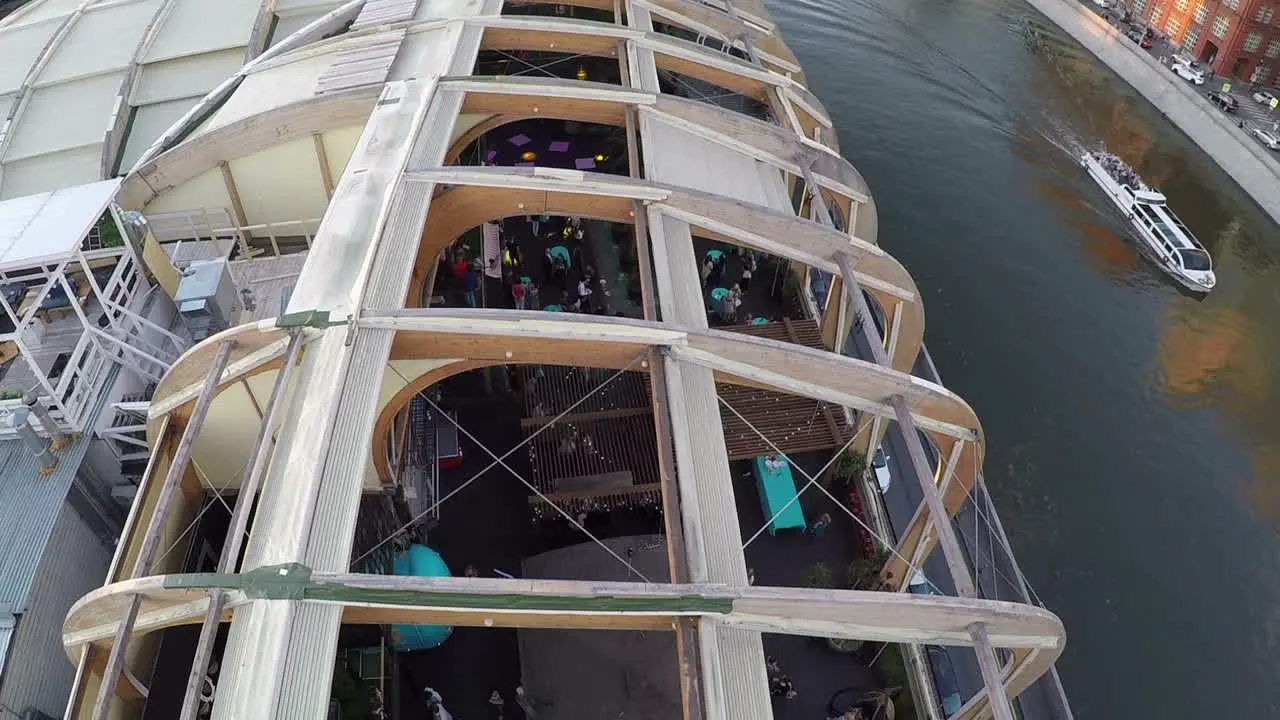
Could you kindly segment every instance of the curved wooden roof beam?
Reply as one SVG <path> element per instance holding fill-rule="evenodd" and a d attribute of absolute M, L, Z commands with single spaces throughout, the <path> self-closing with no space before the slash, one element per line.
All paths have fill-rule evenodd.
<path fill-rule="evenodd" d="M 219 165 L 264 150 L 315 134 L 366 123 L 382 90 L 376 87 L 363 87 L 347 91 L 328 93 L 278 107 L 227 124 L 196 136 L 146 162 L 125 178 L 117 194 L 117 202 L 125 209 L 140 210 L 157 197 Z"/>
<path fill-rule="evenodd" d="M 872 242 L 876 241 L 877 218 L 869 187 L 859 172 L 833 149 L 803 138 L 788 129 L 734 111 L 672 95 L 655 94 L 608 84 L 522 76 L 518 77 L 472 77 L 444 79 L 441 85 L 466 92 L 462 112 L 508 117 L 507 122 L 533 117 L 561 119 L 623 126 L 628 105 L 799 177 L 808 165 L 818 185 L 859 204 L 853 235 Z M 471 141 L 502 123 L 487 121 L 461 135 L 446 154 L 446 164 L 450 164 Z"/>
<path fill-rule="evenodd" d="M 469 167 L 436 169 L 408 174 L 418 180 L 451 186 L 434 199 L 425 225 L 409 296 L 415 298 L 439 252 L 465 231 L 491 220 L 526 214 L 568 215 L 633 224 L 631 199 L 661 206 L 663 212 L 690 222 L 702 235 L 794 260 L 838 276 L 841 272 L 835 257 L 840 252 L 851 252 L 858 257 L 855 273 L 859 283 L 886 309 L 900 302 L 903 309 L 898 341 L 894 349 L 893 367 L 906 372 L 913 366 L 923 341 L 924 311 L 914 281 L 901 265 L 875 245 L 811 221 L 758 206 L 684 188 L 673 187 L 620 176 L 536 168 Z"/>
<path fill-rule="evenodd" d="M 170 627 L 199 623 L 207 610 L 210 590 L 221 589 L 227 594 L 225 623 L 235 608 L 262 601 L 321 602 L 343 605 L 343 623 L 414 624 L 595 629 L 643 629 L 670 631 L 676 617 L 706 618 L 737 628 L 784 634 L 971 647 L 970 626 L 985 623 L 994 646 L 1030 650 L 1007 678 L 1007 685 L 1029 683 L 1049 668 L 1066 644 L 1062 623 L 1051 612 L 1032 606 L 996 601 L 891 593 L 751 586 L 736 588 L 714 585 L 529 579 L 451 578 L 420 578 L 339 573 L 314 573 L 299 565 L 261 568 L 242 575 L 192 574 L 154 576 L 111 584 L 87 594 L 71 607 L 63 627 L 64 650 L 75 661 L 86 644 L 107 652 L 113 642 L 123 609 L 137 595 L 144 597 L 135 624 L 135 637 Z"/>
<path fill-rule="evenodd" d="M 376 458 L 396 413 L 418 392 L 458 372 L 484 366 L 527 363 L 622 368 L 648 346 L 658 346 L 680 359 L 714 370 L 718 382 L 749 385 L 844 405 L 889 419 L 895 417 L 891 402 L 896 395 L 905 398 L 917 425 L 948 458 L 957 440 L 961 441 L 943 502 L 949 514 L 956 513 L 976 480 L 986 447 L 981 426 L 972 408 L 948 389 L 905 373 L 861 360 L 798 345 L 717 330 L 694 330 L 646 321 L 550 314 L 536 311 L 415 309 L 367 315 L 360 320 L 361 325 L 397 330 L 391 359 L 463 359 L 413 378 L 380 408 L 371 443 Z M 907 556 L 923 538 L 918 535 L 901 546 Z"/>
<path fill-rule="evenodd" d="M 798 68 L 792 72 L 800 75 L 798 60 L 788 46 L 773 32 L 774 27 L 772 22 L 747 22 L 718 8 L 691 0 L 634 0 L 635 5 L 645 8 L 664 22 L 684 27 L 695 32 L 713 31 L 709 33 L 730 41 L 741 39 L 750 41 L 761 51 L 774 59 L 782 61 L 784 69 Z M 506 3 L 518 5 L 564 5 L 610 11 L 614 9 L 613 0 L 569 0 L 565 2 L 553 2 L 541 0 L 516 0 Z"/>
<path fill-rule="evenodd" d="M 617 57 L 618 41 L 627 41 L 654 52 L 658 68 L 680 73 L 766 103 L 770 88 L 777 88 L 790 98 L 803 125 L 831 128 L 829 116 L 821 102 L 802 84 L 784 75 L 761 68 L 746 61 L 676 37 L 603 23 L 571 19 L 521 16 L 488 16 L 469 19 L 467 23 L 485 26 L 480 49 L 550 51 L 610 58 Z"/>

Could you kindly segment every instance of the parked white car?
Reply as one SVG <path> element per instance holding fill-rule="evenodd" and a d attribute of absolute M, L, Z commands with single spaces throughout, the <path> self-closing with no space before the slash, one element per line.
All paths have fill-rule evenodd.
<path fill-rule="evenodd" d="M 1099 7 L 1104 9 L 1108 9 L 1111 5 L 1110 0 L 1093 0 L 1093 3 Z"/>
<path fill-rule="evenodd" d="M 875 473 L 878 488 L 881 493 L 886 492 L 891 483 L 891 474 L 887 464 L 887 457 L 881 448 L 878 448 L 874 454 L 871 465 Z"/>
<path fill-rule="evenodd" d="M 1280 150 L 1280 133 L 1271 130 L 1263 129 L 1256 127 L 1251 127 L 1250 132 L 1262 143 L 1272 150 Z"/>
<path fill-rule="evenodd" d="M 1276 95 L 1268 91 L 1260 91 L 1253 93 L 1252 97 L 1254 101 L 1260 104 L 1264 104 L 1269 105 L 1276 99 Z"/>
<path fill-rule="evenodd" d="M 1205 81 L 1204 74 L 1201 70 L 1185 64 L 1177 63 L 1172 66 L 1173 71 L 1182 78 L 1196 85 L 1203 85 Z"/>

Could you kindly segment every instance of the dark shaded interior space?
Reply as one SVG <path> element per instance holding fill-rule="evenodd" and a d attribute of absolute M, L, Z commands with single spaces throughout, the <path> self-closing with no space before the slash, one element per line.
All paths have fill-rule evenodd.
<path fill-rule="evenodd" d="M 507 308 L 581 313 L 638 318 L 643 317 L 640 271 L 632 226 L 607 221 L 542 215 L 510 217 L 466 233 L 441 255 L 430 300 L 432 306 Z"/>
<path fill-rule="evenodd" d="M 513 167 L 552 167 L 618 175 L 629 175 L 626 134 L 623 128 L 604 124 L 555 119 L 531 118 L 507 123 L 485 133 L 460 153 L 457 165 L 489 165 Z"/>
<path fill-rule="evenodd" d="M 159 647 L 142 718 L 146 720 L 168 720 L 179 716 L 201 629 L 199 625 L 171 627 L 159 633 Z M 184 572 L 215 572 L 230 522 L 230 512 L 212 494 L 206 493 L 206 505 L 192 529 L 185 561 L 182 566 Z M 218 675 L 217 659 L 223 654 L 228 626 L 223 625 L 217 635 L 213 657 L 202 691 L 202 697 L 212 698 Z M 234 503 L 234 495 L 227 502 Z"/>
<path fill-rule="evenodd" d="M 673 71 L 659 68 L 658 73 L 661 92 L 714 105 L 762 120 L 772 122 L 772 112 L 766 104 L 755 99 L 732 91 L 709 82 Z"/>
<path fill-rule="evenodd" d="M 749 572 L 753 584 L 784 587 L 813 587 L 846 589 L 863 586 L 869 564 L 858 562 L 866 558 L 867 534 L 839 505 L 815 486 L 799 493 L 799 500 L 806 528 L 766 530 L 767 516 L 750 462 L 740 460 L 731 464 L 735 498 Z M 765 634 L 764 649 L 768 660 L 775 717 L 781 720 L 836 717 L 864 694 L 885 687 L 882 678 L 870 665 L 880 651 L 882 644 L 832 641 L 825 638 Z M 791 454 L 791 461 L 815 478 L 834 452 L 827 450 Z M 850 500 L 851 491 L 842 480 L 830 476 L 823 485 L 844 506 L 857 513 Z M 797 492 L 809 482 L 799 470 L 792 468 Z"/>
<path fill-rule="evenodd" d="M 568 5 L 549 5 L 544 3 L 522 2 L 504 2 L 501 14 L 505 15 L 542 16 L 559 17 L 607 23 L 614 23 L 614 15 L 612 11 L 599 8 L 591 8 Z"/>
<path fill-rule="evenodd" d="M 506 77 L 527 76 L 589 81 L 617 85 L 621 85 L 621 73 L 617 59 L 548 51 L 512 50 L 487 49 L 479 52 L 473 75 L 478 76 L 501 76 Z"/>
<path fill-rule="evenodd" d="M 648 402 L 647 390 L 637 374 L 604 371 L 558 366 L 514 366 L 462 373 L 434 387 L 433 400 L 463 426 L 461 464 L 441 470 L 439 517 L 414 529 L 414 538 L 439 552 L 456 576 L 469 572 L 484 577 L 544 577 L 543 572 L 578 579 L 628 577 L 627 567 L 604 552 L 577 525 L 607 543 L 626 542 L 633 536 L 655 537 L 661 530 L 660 495 L 650 482 L 656 465 L 651 418 L 644 417 L 651 431 L 647 440 L 622 434 L 635 430 L 636 406 Z M 506 717 L 520 717 L 515 692 L 528 668 L 522 631 L 457 627 L 447 641 L 435 649 L 400 654 L 398 706 L 406 718 L 423 710 L 424 686 L 433 687 L 454 717 L 497 717 L 497 708 L 488 701 L 496 689 L 506 701 Z M 665 547 L 659 542 L 654 550 L 633 542 L 631 556 L 655 559 L 658 568 L 645 573 L 667 578 Z M 536 561 L 542 553 L 604 558 L 600 563 Z M 562 638 L 547 645 L 564 654 L 559 663 L 580 661 Z M 514 449 L 498 466 L 481 445 L 501 456 Z M 600 647 L 598 640 L 580 637 L 582 648 Z M 551 419 L 565 410 L 570 412 L 549 428 Z M 574 408 L 572 403 L 590 394 L 590 399 Z M 532 696 L 550 699 L 545 688 Z M 585 632 L 586 636 L 615 634 Z"/>

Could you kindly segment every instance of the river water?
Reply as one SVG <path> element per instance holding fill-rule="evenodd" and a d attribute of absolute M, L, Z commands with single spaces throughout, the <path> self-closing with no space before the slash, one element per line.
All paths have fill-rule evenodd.
<path fill-rule="evenodd" d="M 1280 718 L 1280 286 L 1280 231 L 1214 163 L 1118 78 L 1031 8 L 1018 0 L 777 0 L 770 9 L 837 125 L 843 152 L 868 179 L 880 212 L 880 242 L 912 271 L 926 302 L 928 344 L 945 382 L 977 408 L 990 443 L 985 474 L 1024 572 L 1042 599 L 1067 625 L 1068 647 L 1058 666 L 1077 718 Z M 1170 204 L 1214 255 L 1219 286 L 1203 301 L 1184 293 L 1135 250 L 1122 221 L 1071 155 L 1102 140 L 1170 198 Z"/>

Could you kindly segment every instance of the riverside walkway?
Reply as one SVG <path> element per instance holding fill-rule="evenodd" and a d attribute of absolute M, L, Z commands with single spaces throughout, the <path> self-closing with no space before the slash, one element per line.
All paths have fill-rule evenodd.
<path fill-rule="evenodd" d="M 1273 154 L 1258 143 L 1231 118 L 1218 111 L 1202 94 L 1209 86 L 1194 86 L 1180 79 L 1157 60 L 1125 37 L 1118 28 L 1075 0 L 1026 0 L 1066 32 L 1138 91 L 1214 160 L 1273 219 L 1280 223 L 1280 196 L 1273 191 L 1280 180 L 1280 163 Z"/>

